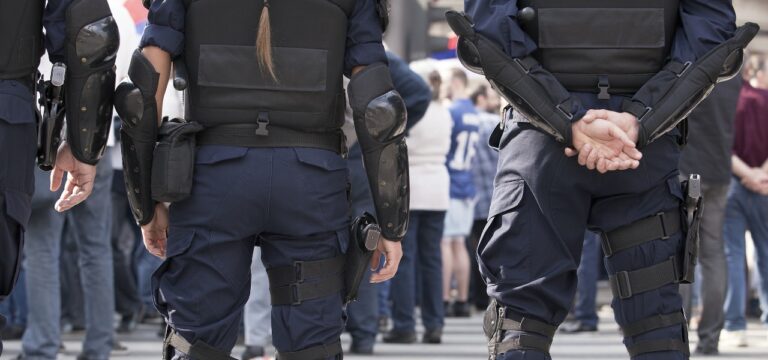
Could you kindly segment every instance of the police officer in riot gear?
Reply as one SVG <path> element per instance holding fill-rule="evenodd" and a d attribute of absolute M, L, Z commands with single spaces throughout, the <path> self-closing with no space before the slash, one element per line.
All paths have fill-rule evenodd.
<path fill-rule="evenodd" d="M 341 128 L 346 103 L 341 76 L 351 76 L 348 91 L 383 238 L 371 264 L 378 266 L 379 252 L 388 260 L 372 279 L 376 283 L 394 276 L 401 255 L 400 240 L 406 231 L 408 214 L 408 168 L 404 138 L 405 108 L 390 79 L 381 37 L 387 8 L 380 0 L 306 0 L 256 1 L 169 0 L 145 2 L 151 12 L 140 50 L 136 50 L 129 71 L 130 80 L 116 90 L 116 109 L 123 119 L 122 148 L 129 201 L 150 252 L 166 258 L 153 277 L 156 305 L 169 324 L 164 344 L 165 359 L 228 359 L 237 337 L 242 308 L 248 297 L 251 256 L 254 246 L 260 246 L 270 282 L 274 344 L 281 360 L 341 359 L 342 301 L 350 290 L 344 287 L 345 253 L 351 247 L 347 191 L 346 144 Z M 175 73 L 188 73 L 187 88 L 185 122 L 161 122 L 159 111 L 173 60 Z M 191 185 L 174 183 L 187 168 L 184 161 L 194 162 Z M 166 142 L 171 127 L 186 135 Z M 173 200 L 169 210 L 161 203 Z M 185 159 L 180 162 L 165 162 L 171 158 Z"/>
<path fill-rule="evenodd" d="M 553 335 L 569 310 L 576 287 L 576 272 L 586 227 L 600 232 L 614 299 L 612 305 L 628 351 L 632 359 L 682 359 L 688 357 L 687 328 L 677 284 L 692 281 L 696 254 L 698 224 L 696 182 L 692 180 L 685 190 L 678 181 L 678 157 L 685 138 L 684 119 L 718 82 L 738 73 L 743 49 L 758 31 L 755 23 L 736 29 L 734 9 L 728 0 L 631 1 L 603 0 L 564 1 L 560 0 L 467 0 L 466 15 L 454 12 L 446 14 L 450 25 L 459 36 L 458 57 L 468 69 L 483 74 L 511 105 L 489 143 L 501 150 L 488 224 L 477 248 L 478 263 L 493 301 L 486 313 L 484 324 L 490 359 L 548 359 Z"/>
<path fill-rule="evenodd" d="M 115 83 L 114 64 L 119 41 L 118 30 L 105 0 L 48 0 L 4 0 L 0 0 L 0 257 L 0 302 L 10 293 L 16 280 L 20 264 L 24 230 L 31 212 L 30 202 L 34 186 L 33 167 L 36 156 L 41 169 L 52 170 L 51 189 L 55 190 L 60 187 L 64 173 L 68 173 L 65 189 L 56 206 L 57 210 L 64 211 L 85 200 L 91 193 L 96 172 L 95 166 L 104 151 L 112 115 L 112 102 Z M 37 70 L 44 48 L 48 51 L 51 62 L 55 64 L 52 75 L 44 74 L 44 81 L 38 82 Z M 40 92 L 41 114 L 36 114 L 35 89 Z M 64 116 L 66 114 L 66 132 L 62 134 Z M 43 37 L 43 25 L 47 33 Z"/>

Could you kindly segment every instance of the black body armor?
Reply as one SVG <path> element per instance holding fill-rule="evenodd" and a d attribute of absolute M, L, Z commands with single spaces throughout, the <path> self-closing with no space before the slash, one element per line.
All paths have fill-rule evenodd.
<path fill-rule="evenodd" d="M 679 0 L 583 0 L 579 1 L 559 0 L 521 0 L 519 4 L 518 22 L 526 33 L 538 44 L 538 50 L 532 54 L 543 67 L 550 71 L 567 90 L 574 92 L 591 92 L 600 94 L 600 98 L 606 99 L 612 94 L 633 94 L 664 67 L 667 62 L 678 21 Z"/>
<path fill-rule="evenodd" d="M 45 0 L 0 0 L 0 79 L 17 79 L 27 77 L 31 78 L 36 71 L 43 53 L 43 44 L 42 21 Z"/>
<path fill-rule="evenodd" d="M 187 2 L 184 59 L 189 71 L 188 97 L 186 103 L 186 119 L 211 127 L 229 124 L 251 124 L 256 126 L 251 133 L 258 136 L 240 143 L 245 146 L 298 146 L 328 148 L 338 152 L 342 146 L 343 138 L 339 129 L 344 121 L 345 97 L 342 81 L 348 17 L 356 4 L 354 0 L 286 0 L 270 2 L 269 12 L 271 22 L 273 52 L 277 81 L 273 80 L 267 72 L 260 68 L 255 45 L 263 1 L 228 0 L 224 1 L 200 0 Z M 311 140 L 312 136 L 332 139 L 332 144 L 323 147 L 322 141 Z M 202 143 L 215 143 L 203 131 L 201 135 Z M 224 27 L 219 19 L 229 19 Z"/>

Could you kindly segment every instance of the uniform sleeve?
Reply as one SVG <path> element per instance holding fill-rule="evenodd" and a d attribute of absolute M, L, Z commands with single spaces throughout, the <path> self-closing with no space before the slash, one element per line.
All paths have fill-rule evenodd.
<path fill-rule="evenodd" d="M 386 52 L 387 57 L 389 64 L 389 68 L 395 89 L 399 92 L 405 103 L 407 111 L 407 123 L 406 127 L 410 128 L 414 125 L 423 117 L 426 112 L 431 100 L 431 90 L 424 80 L 417 74 L 411 70 L 406 62 L 390 52 Z"/>
<path fill-rule="evenodd" d="M 43 24 L 46 31 L 45 42 L 46 49 L 51 63 L 61 62 L 65 61 L 66 25 L 66 13 L 67 9 L 73 0 L 48 0 L 43 16 Z"/>
<path fill-rule="evenodd" d="M 735 30 L 735 22 L 736 18 L 734 9 L 730 0 L 683 0 L 680 5 L 680 25 L 675 35 L 672 51 L 673 60 L 683 63 L 687 61 L 695 61 L 716 46 L 731 38 Z"/>
<path fill-rule="evenodd" d="M 683 0 L 680 4 L 680 22 L 672 44 L 672 61 L 682 64 L 689 62 L 694 63 L 709 51 L 732 37 L 735 30 L 735 12 L 730 0 Z M 679 75 L 671 69 L 664 68 L 641 87 L 631 100 L 649 106 L 657 103 L 669 92 Z"/>
<path fill-rule="evenodd" d="M 536 44 L 521 28 L 517 22 L 518 5 L 516 0 L 465 0 L 465 11 L 472 20 L 476 31 L 500 45 L 506 54 L 513 58 L 521 58 L 531 55 L 537 48 Z M 546 68 L 538 67 L 528 74 L 552 94 L 568 94 L 568 92 L 560 82 Z M 579 100 L 571 95 L 571 112 L 573 121 L 579 121 L 586 113 L 586 109 Z"/>
<path fill-rule="evenodd" d="M 183 52 L 184 40 L 184 22 L 186 10 L 182 0 L 165 0 L 161 1 L 153 1 L 150 7 L 148 15 L 148 24 L 144 31 L 141 41 L 140 47 L 155 46 L 160 48 L 171 54 L 174 58 L 178 56 Z"/>
<path fill-rule="evenodd" d="M 535 51 L 537 47 L 535 43 L 519 26 L 516 19 L 518 11 L 517 0 L 465 0 L 465 11 L 471 18 L 474 23 L 475 30 L 499 44 L 508 55 L 514 58 L 518 58 L 526 56 Z"/>
<path fill-rule="evenodd" d="M 357 0 L 355 7 L 349 19 L 348 26 L 346 43 L 345 64 L 344 69 L 345 75 L 350 76 L 353 68 L 357 66 L 374 64 L 375 63 L 387 63 L 387 59 L 384 51 L 382 35 L 381 23 L 375 8 L 374 0 Z"/>

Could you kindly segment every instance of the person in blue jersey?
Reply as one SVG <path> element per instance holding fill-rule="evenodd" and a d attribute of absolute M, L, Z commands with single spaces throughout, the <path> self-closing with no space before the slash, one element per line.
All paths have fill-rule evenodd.
<path fill-rule="evenodd" d="M 68 174 L 64 190 L 55 206 L 57 211 L 65 211 L 85 200 L 93 190 L 97 163 L 105 148 L 112 110 L 112 100 L 115 78 L 113 67 L 119 40 L 118 32 L 106 0 L 0 0 L 0 107 L 0 303 L 10 294 L 18 277 L 25 234 L 31 212 L 31 200 L 34 189 L 34 167 L 36 155 L 41 168 L 52 170 L 50 188 L 56 191 L 61 185 L 64 175 Z M 55 78 L 44 73 L 47 82 L 38 82 L 37 69 L 45 49 L 52 63 L 58 64 Z M 35 89 L 41 91 L 44 105 L 42 114 L 36 113 Z M 62 129 L 65 112 L 67 127 L 66 141 L 62 141 Z M 0 315 L 0 330 L 6 320 Z"/>
<path fill-rule="evenodd" d="M 130 80 L 117 86 L 115 107 L 122 119 L 122 150 L 125 174 L 129 202 L 149 251 L 165 259 L 152 277 L 155 305 L 168 323 L 163 349 L 165 359 L 228 359 L 237 339 L 243 308 L 249 296 L 253 246 L 259 246 L 269 282 L 273 342 L 280 360 L 342 359 L 340 336 L 344 325 L 343 306 L 349 295 L 346 279 L 348 256 L 364 246 L 351 240 L 346 138 L 343 134 L 345 91 L 342 78 L 351 78 L 347 90 L 381 235 L 369 266 L 377 269 L 369 279 L 381 283 L 395 275 L 402 252 L 400 241 L 408 228 L 408 163 L 405 142 L 406 106 L 392 84 L 381 36 L 387 22 L 387 4 L 379 0 L 196 0 L 144 1 L 149 8 L 149 23 L 131 63 Z M 173 169 L 156 165 L 155 143 L 169 126 L 177 126 L 188 145 L 180 148 L 186 166 Z M 171 73 L 172 60 L 175 80 L 184 80 L 186 87 L 185 122 L 161 124 L 162 99 Z M 155 181 L 170 172 L 168 179 L 188 178 L 192 182 L 171 187 L 180 191 L 171 193 Z M 379 269 L 382 254 L 387 259 Z"/>
<path fill-rule="evenodd" d="M 465 241 L 470 232 L 474 218 L 474 199 L 476 191 L 472 170 L 473 159 L 476 152 L 476 144 L 479 139 L 479 114 L 467 93 L 468 80 L 466 72 L 457 68 L 452 70 L 450 81 L 450 94 L 453 102 L 449 109 L 453 122 L 451 137 L 451 145 L 446 160 L 450 181 L 450 203 L 447 211 L 441 247 L 443 262 L 443 298 L 447 316 L 468 317 L 470 309 L 467 302 L 469 289 L 470 263 Z M 456 295 L 455 299 L 451 296 L 452 284 L 455 279 Z"/>
<path fill-rule="evenodd" d="M 736 29 L 734 9 L 730 0 L 604 0 L 582 1 L 536 0 L 465 0 L 465 13 L 447 12 L 448 23 L 458 36 L 457 57 L 467 69 L 485 76 L 509 104 L 504 119 L 488 140 L 500 153 L 488 222 L 477 249 L 478 263 L 491 300 L 484 321 L 490 359 L 549 359 L 553 336 L 569 311 L 577 285 L 577 273 L 586 228 L 600 232 L 607 271 L 614 296 L 612 304 L 630 359 L 676 360 L 689 358 L 688 327 L 677 285 L 694 281 L 701 199 L 699 183 L 694 177 L 684 188 L 679 180 L 678 159 L 686 137 L 686 116 L 708 95 L 716 83 L 737 75 L 744 49 L 760 29 L 755 23 Z"/>

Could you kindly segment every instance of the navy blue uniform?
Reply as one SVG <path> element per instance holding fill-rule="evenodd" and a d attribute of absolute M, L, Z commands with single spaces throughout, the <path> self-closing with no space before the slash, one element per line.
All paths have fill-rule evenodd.
<path fill-rule="evenodd" d="M 581 253 L 585 229 L 609 231 L 664 211 L 678 211 L 682 198 L 677 167 L 680 152 L 676 130 L 643 148 L 644 157 L 638 169 L 602 175 L 578 164 L 577 159 L 563 156 L 563 146 L 528 123 L 516 118 L 508 121 L 501 140 L 499 165 L 487 228 L 480 240 L 477 257 L 489 294 L 510 312 L 556 325 L 563 321 L 571 305 L 576 287 L 576 272 Z M 731 36 L 734 29 L 735 13 L 729 0 L 681 0 L 680 5 L 680 21 L 672 47 L 672 59 L 681 62 L 694 61 Z M 518 1 L 466 0 L 466 11 L 472 18 L 478 31 L 497 42 L 509 56 L 520 57 L 532 54 L 537 45 L 517 24 Z M 614 299 L 612 303 L 617 323 L 622 326 L 660 314 L 669 314 L 682 311 L 677 283 L 638 294 L 626 299 Z M 606 259 L 608 274 L 639 269 L 664 262 L 680 251 L 682 234 L 678 232 L 666 240 L 660 239 L 618 252 Z M 677 340 L 687 342 L 687 330 L 679 324 L 650 331 L 623 339 L 628 347 L 645 340 Z M 609 101 L 598 100 L 596 94 L 576 93 L 582 104 L 574 119 L 578 120 L 587 109 L 598 108 L 620 111 L 622 96 L 613 96 Z M 514 350 L 502 355 L 500 359 L 546 359 L 550 357 L 535 350 Z M 666 351 L 638 355 L 634 359 L 682 359 L 686 357 L 682 352 Z M 521 337 L 520 331 L 506 331 L 506 339 Z"/>
<path fill-rule="evenodd" d="M 199 340 L 219 350 L 229 352 L 235 344 L 243 307 L 249 296 L 251 258 L 254 246 L 261 246 L 263 261 L 267 270 L 301 261 L 328 259 L 345 252 L 349 241 L 348 173 L 346 160 L 332 151 L 308 148 L 255 148 L 207 145 L 198 147 L 191 198 L 171 205 L 167 258 L 152 277 L 156 305 L 173 329 L 191 343 Z M 272 308 L 273 343 L 279 353 L 292 352 L 333 343 L 338 340 L 344 325 L 341 294 L 304 301 L 299 306 L 277 305 Z M 372 0 L 358 0 L 348 22 L 344 68 L 347 75 L 356 66 L 388 62 L 383 48 L 380 23 Z M 185 8 L 182 0 L 154 1 L 149 11 L 149 21 L 140 46 L 156 46 L 176 57 L 183 53 Z M 176 352 L 176 358 L 189 358 Z M 306 282 L 318 281 L 309 277 Z"/>
<path fill-rule="evenodd" d="M 0 302 L 9 294 L 15 283 L 20 264 L 20 253 L 23 246 L 23 236 L 31 211 L 31 199 L 34 189 L 34 169 L 36 149 L 36 118 L 33 87 L 31 81 L 33 73 L 27 80 L 0 80 L 0 257 Z M 46 30 L 45 44 L 52 62 L 64 61 L 65 30 L 65 11 L 72 0 L 49 0 L 42 19 Z"/>

